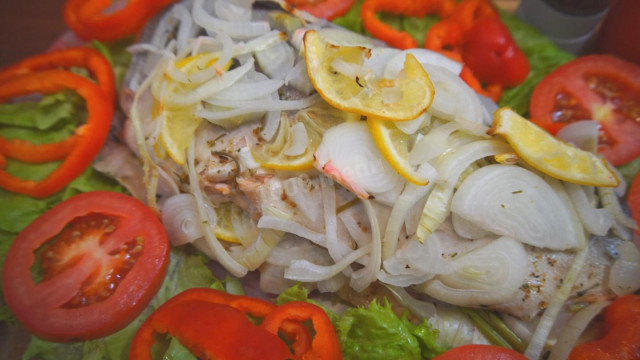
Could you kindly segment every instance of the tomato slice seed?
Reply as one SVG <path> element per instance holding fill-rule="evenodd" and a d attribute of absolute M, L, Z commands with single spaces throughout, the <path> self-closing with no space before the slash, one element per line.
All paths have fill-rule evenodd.
<path fill-rule="evenodd" d="M 140 237 L 134 238 L 122 243 L 115 249 L 105 249 L 106 239 L 118 226 L 118 218 L 95 213 L 76 218 L 67 225 L 59 234 L 37 251 L 40 255 L 40 266 L 43 282 L 53 278 L 74 266 L 85 256 L 93 256 L 96 260 L 90 276 L 85 280 L 80 288 L 63 307 L 68 308 L 74 308 L 86 306 L 103 301 L 111 295 L 142 254 L 144 240 Z"/>

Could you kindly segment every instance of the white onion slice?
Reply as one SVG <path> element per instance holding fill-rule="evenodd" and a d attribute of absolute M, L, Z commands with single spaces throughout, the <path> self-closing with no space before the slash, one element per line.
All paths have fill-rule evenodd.
<path fill-rule="evenodd" d="M 254 65 L 253 60 L 251 60 L 235 69 L 228 71 L 211 81 L 205 83 L 185 94 L 168 94 L 162 97 L 163 101 L 168 105 L 183 106 L 193 105 L 205 99 L 213 96 L 232 85 L 253 69 Z"/>
<path fill-rule="evenodd" d="M 250 21 L 252 16 L 251 2 L 244 1 L 244 3 L 237 1 L 215 1 L 214 5 L 214 9 L 215 13 L 220 19 L 230 21 Z"/>
<path fill-rule="evenodd" d="M 397 128 L 406 134 L 411 135 L 415 133 L 427 123 L 431 121 L 431 115 L 425 112 L 413 120 L 403 121 L 398 121 L 394 122 Z"/>
<path fill-rule="evenodd" d="M 230 255 L 241 265 L 250 270 L 255 270 L 263 264 L 271 251 L 279 242 L 283 238 L 284 232 L 271 229 L 264 229 L 257 238 L 249 247 L 237 246 L 231 248 Z"/>
<path fill-rule="evenodd" d="M 614 221 L 613 213 L 612 215 L 606 208 L 596 208 L 592 207 L 586 194 L 582 186 L 572 183 L 567 182 L 563 183 L 568 195 L 571 199 L 583 225 L 588 232 L 595 235 L 605 236 L 613 225 Z"/>
<path fill-rule="evenodd" d="M 312 94 L 315 90 L 311 81 L 308 75 L 307 69 L 306 62 L 299 59 L 294 67 L 287 74 L 284 79 L 285 85 L 290 86 L 306 95 Z"/>
<path fill-rule="evenodd" d="M 505 153 L 512 151 L 511 147 L 505 142 L 496 140 L 479 140 L 467 144 L 457 149 L 454 153 L 449 156 L 444 156 L 440 158 L 437 168 L 438 174 L 438 180 L 436 185 L 429 196 L 423 209 L 416 235 L 418 239 L 423 240 L 433 233 L 447 217 L 450 213 L 450 203 L 454 192 L 454 188 L 458 182 L 461 175 L 474 162 L 487 156 L 495 155 Z"/>
<path fill-rule="evenodd" d="M 349 46 L 353 47 L 355 46 L 371 48 L 375 47 L 374 41 L 372 38 L 350 31 L 341 28 L 333 27 L 324 27 L 316 32 L 326 41 L 334 45 L 343 46 Z"/>
<path fill-rule="evenodd" d="M 292 47 L 285 40 L 281 40 L 268 47 L 255 53 L 255 58 L 263 73 L 264 73 L 273 79 L 284 79 L 294 66 L 296 55 Z"/>
<path fill-rule="evenodd" d="M 468 85 L 452 72 L 440 66 L 434 65 L 424 65 L 430 77 L 435 89 L 435 93 L 433 101 L 427 112 L 446 120 L 458 122 L 465 131 L 478 136 L 487 136 L 486 133 L 488 127 L 484 122 L 483 107 L 475 93 Z"/>
<path fill-rule="evenodd" d="M 383 260 L 390 258 L 395 252 L 398 241 L 403 224 L 409 213 L 417 202 L 424 198 L 432 189 L 435 183 L 435 179 L 437 176 L 437 170 L 427 163 L 418 166 L 417 172 L 421 175 L 429 179 L 429 183 L 425 186 L 419 186 L 411 183 L 407 183 L 403 191 L 393 205 L 384 233 L 382 255 Z"/>
<path fill-rule="evenodd" d="M 497 164 L 483 167 L 469 175 L 462 183 L 453 197 L 450 210 L 488 231 L 498 234 L 512 237 L 522 242 L 533 246 L 558 250 L 563 250 L 578 247 L 579 231 L 583 231 L 573 226 L 573 219 L 571 210 L 557 195 L 551 186 L 537 175 L 521 167 Z"/>
<path fill-rule="evenodd" d="M 620 296 L 633 293 L 640 288 L 640 258 L 640 252 L 636 246 L 630 241 L 625 241 L 619 245 L 617 249 L 620 254 L 620 258 L 616 260 L 610 270 L 608 282 L 609 287 L 616 295 Z"/>
<path fill-rule="evenodd" d="M 462 238 L 471 239 L 477 239 L 489 236 L 492 233 L 477 225 L 454 212 L 451 217 L 453 228 L 456 234 Z"/>
<path fill-rule="evenodd" d="M 560 129 L 556 135 L 559 139 L 572 144 L 584 150 L 592 152 L 597 152 L 598 142 L 599 122 L 592 120 L 584 120 L 573 122 Z"/>
<path fill-rule="evenodd" d="M 315 232 L 307 228 L 295 221 L 289 219 L 285 219 L 274 216 L 267 215 L 263 215 L 258 221 L 257 227 L 264 229 L 271 229 L 278 230 L 297 235 L 298 236 L 309 240 L 314 243 L 322 246 L 326 246 L 326 240 L 324 234 Z"/>
<path fill-rule="evenodd" d="M 186 193 L 173 196 L 166 200 L 162 205 L 162 222 L 167 232 L 168 237 L 172 245 L 177 246 L 192 242 L 197 239 L 203 236 L 200 226 L 195 197 L 191 194 Z"/>
<path fill-rule="evenodd" d="M 223 92 L 217 94 L 210 99 L 217 102 L 232 101 L 240 101 L 237 99 L 242 99 L 242 101 L 260 99 L 272 94 L 277 91 L 284 83 L 282 80 L 274 79 L 269 79 L 260 73 L 255 73 L 257 77 L 259 75 L 265 79 L 254 81 L 243 79 L 232 85 Z"/>
<path fill-rule="evenodd" d="M 447 57 L 446 56 L 432 50 L 415 48 L 403 51 L 390 59 L 387 64 L 383 75 L 387 78 L 393 78 L 397 76 L 403 68 L 405 59 L 407 53 L 414 55 L 419 62 L 426 68 L 425 65 L 437 66 L 446 69 L 456 76 L 459 75 L 462 69 L 462 64 Z"/>
<path fill-rule="evenodd" d="M 445 152 L 447 149 L 449 135 L 460 128 L 459 124 L 455 122 L 449 122 L 432 129 L 424 136 L 419 139 L 409 153 L 409 160 L 410 164 L 415 166 L 435 158 Z"/>
<path fill-rule="evenodd" d="M 213 98 L 206 100 L 207 103 L 218 106 L 231 107 L 235 109 L 222 111 L 201 110 L 197 112 L 197 115 L 210 121 L 236 117 L 242 115 L 260 112 L 271 111 L 281 111 L 298 110 L 303 109 L 312 105 L 320 99 L 319 95 L 315 94 L 306 98 L 298 100 L 255 100 L 249 101 L 237 100 L 233 101 L 229 100 L 225 101 L 217 100 Z"/>
<path fill-rule="evenodd" d="M 507 237 L 502 237 L 486 245 L 476 249 L 451 261 L 457 269 L 451 274 L 439 275 L 433 280 L 420 287 L 421 291 L 439 300 L 452 304 L 461 306 L 488 305 L 503 303 L 511 299 L 526 280 L 529 269 L 529 261 L 523 245 L 514 239 Z"/>
<path fill-rule="evenodd" d="M 367 263 L 364 264 L 364 268 L 359 269 L 351 274 L 350 285 L 355 291 L 362 292 L 372 283 L 376 280 L 377 275 L 381 268 L 382 243 L 380 226 L 376 212 L 371 202 L 367 200 L 362 200 L 369 222 L 369 226 L 371 230 L 371 243 L 364 247 L 370 247 L 370 250 Z"/>
<path fill-rule="evenodd" d="M 238 39 L 247 39 L 256 37 L 268 32 L 271 30 L 269 24 L 265 22 L 225 21 L 212 16 L 204 7 L 204 0 L 194 0 L 192 11 L 194 22 L 208 31 L 213 32 L 221 31 L 226 33 L 233 38 Z"/>
<path fill-rule="evenodd" d="M 367 245 L 352 252 L 333 265 L 325 266 L 316 264 L 306 260 L 296 260 L 292 261 L 289 267 L 285 271 L 285 278 L 288 279 L 305 282 L 315 282 L 329 279 L 341 272 L 352 263 L 361 257 L 367 255 L 371 250 L 371 245 Z"/>
<path fill-rule="evenodd" d="M 362 122 L 344 122 L 328 129 L 325 133 L 319 146 L 314 155 L 314 166 L 331 178 L 347 188 L 355 194 L 364 199 L 370 198 L 372 193 L 384 193 L 392 190 L 406 181 L 393 169 L 383 157 L 373 140 L 366 123 Z"/>
<path fill-rule="evenodd" d="M 306 151 L 309 144 L 310 140 L 305 127 L 303 123 L 299 122 L 291 126 L 290 133 L 291 140 L 291 144 L 288 148 L 284 150 L 283 154 L 290 156 L 295 156 L 302 155 Z"/>
<path fill-rule="evenodd" d="M 567 359 L 571 351 L 576 344 L 580 336 L 595 317 L 605 308 L 611 303 L 607 301 L 594 303 L 587 306 L 572 316 L 560 334 L 555 345 L 552 347 L 548 360 L 563 360 Z"/>

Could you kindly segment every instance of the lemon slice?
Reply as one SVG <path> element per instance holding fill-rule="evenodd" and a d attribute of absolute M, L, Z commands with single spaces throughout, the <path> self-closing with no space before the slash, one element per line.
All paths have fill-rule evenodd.
<path fill-rule="evenodd" d="M 290 121 L 287 115 L 282 115 L 278 132 L 273 142 L 258 144 L 251 149 L 251 153 L 255 161 L 262 167 L 278 170 L 299 171 L 312 169 L 314 159 L 313 155 L 321 141 L 321 137 L 315 130 L 311 128 L 305 123 L 305 127 L 308 138 L 308 143 L 306 149 L 301 154 L 293 156 L 285 154 L 291 146 L 293 141 L 290 129 Z"/>
<path fill-rule="evenodd" d="M 405 133 L 398 128 L 395 123 L 381 118 L 369 117 L 367 123 L 375 143 L 385 159 L 404 179 L 414 184 L 424 186 L 430 182 L 427 177 L 417 172 L 414 167 L 409 162 L 409 149 L 411 141 L 411 136 Z"/>
<path fill-rule="evenodd" d="M 429 76 L 417 59 L 411 54 L 406 55 L 403 71 L 397 78 L 389 79 L 374 74 L 371 68 L 367 67 L 367 61 L 371 56 L 371 49 L 359 46 L 340 46 L 328 43 L 316 32 L 312 30 L 306 33 L 304 37 L 305 56 L 308 74 L 316 90 L 328 103 L 337 108 L 345 111 L 397 121 L 414 119 L 420 115 L 430 106 L 434 96 L 434 88 Z"/>
<path fill-rule="evenodd" d="M 154 112 L 161 116 L 162 122 L 159 139 L 166 152 L 174 162 L 180 165 L 185 164 L 186 158 L 186 150 L 193 138 L 195 131 L 203 120 L 195 115 L 195 106 L 180 107 L 174 106 L 165 106 L 162 102 L 154 104 Z M 197 71 L 203 70 L 211 66 L 216 62 L 217 58 L 210 58 L 209 54 L 197 54 L 199 55 L 189 56 L 175 63 L 176 67 L 180 69 L 189 76 Z M 186 85 L 177 83 L 167 79 L 169 86 L 185 87 Z"/>
<path fill-rule="evenodd" d="M 214 234 L 219 240 L 223 240 L 228 242 L 241 244 L 241 242 L 234 230 L 232 219 L 232 211 L 233 205 L 230 203 L 226 203 L 216 209 L 216 214 L 218 218 L 215 229 L 214 230 Z"/>
<path fill-rule="evenodd" d="M 495 114 L 492 128 L 488 130 L 490 134 L 498 134 L 505 138 L 513 148 L 519 157 L 538 170 L 550 176 L 565 181 L 590 186 L 614 187 L 619 184 L 619 180 L 606 160 L 593 153 L 577 148 L 554 137 L 533 123 L 524 118 L 509 108 L 501 108 Z"/>

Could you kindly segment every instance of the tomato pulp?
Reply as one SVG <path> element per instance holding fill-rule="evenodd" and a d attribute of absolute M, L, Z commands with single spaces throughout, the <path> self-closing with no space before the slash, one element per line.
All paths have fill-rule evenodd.
<path fill-rule="evenodd" d="M 169 245 L 164 228 L 153 212 L 137 199 L 116 192 L 96 191 L 77 195 L 60 203 L 38 218 L 23 230 L 12 243 L 3 267 L 3 290 L 7 304 L 21 323 L 34 334 L 47 340 L 60 341 L 86 340 L 108 335 L 126 326 L 144 309 L 162 284 L 168 263 Z"/>
<path fill-rule="evenodd" d="M 559 67 L 542 80 L 536 87 L 531 97 L 530 112 L 533 121 L 553 134 L 569 123 L 580 120 L 596 120 L 600 123 L 599 142 L 599 151 L 615 166 L 622 165 L 640 156 L 640 93 L 640 67 L 633 64 L 608 55 L 591 55 L 578 58 Z"/>

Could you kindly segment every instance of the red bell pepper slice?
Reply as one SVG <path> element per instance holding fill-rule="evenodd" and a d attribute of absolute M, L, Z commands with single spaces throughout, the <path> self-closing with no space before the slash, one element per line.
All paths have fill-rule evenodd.
<path fill-rule="evenodd" d="M 311 320 L 315 332 L 310 351 L 302 355 L 302 359 L 318 359 L 335 360 L 342 359 L 341 347 L 333 326 L 326 314 L 322 309 L 312 304 L 294 301 L 280 306 L 264 319 L 260 326 L 271 332 L 277 333 L 278 329 L 288 320 L 292 320 L 300 322 Z"/>
<path fill-rule="evenodd" d="M 640 295 L 626 295 L 615 300 L 606 310 L 603 330 L 604 336 L 599 340 L 582 344 L 574 348 L 569 356 L 569 360 L 613 359 L 620 360 L 627 360 L 638 359 L 640 355 Z"/>
<path fill-rule="evenodd" d="M 33 56 L 8 67 L 0 70 L 0 82 L 16 75 L 25 74 L 49 69 L 79 67 L 89 70 L 97 82 L 99 87 L 108 95 L 112 104 L 115 99 L 116 94 L 113 70 L 108 60 L 96 50 L 86 47 L 74 47 Z M 64 159 L 77 144 L 77 134 L 72 136 L 60 142 L 37 145 L 27 141 L 16 139 L 8 140 L 0 137 L 0 158 L 6 157 L 30 163 L 40 163 Z M 0 166 L 4 164 L 1 159 Z"/>
<path fill-rule="evenodd" d="M 130 352 L 130 359 L 150 359 L 150 347 L 155 343 L 154 333 L 168 333 L 178 339 L 195 354 L 206 358 L 227 359 L 240 359 L 240 355 L 230 348 L 253 346 L 259 348 L 263 346 L 263 342 L 270 343 L 275 353 L 267 353 L 259 352 L 256 358 L 265 359 L 271 357 L 281 359 L 294 357 L 284 343 L 276 336 L 281 329 L 285 337 L 294 342 L 291 346 L 294 351 L 295 358 L 303 358 L 311 353 L 313 344 L 308 330 L 301 322 L 286 320 L 272 330 L 263 326 L 260 331 L 248 327 L 245 314 L 258 318 L 265 318 L 263 324 L 279 307 L 267 301 L 246 296 L 233 295 L 207 288 L 191 288 L 177 295 L 167 301 L 151 315 L 138 331 L 133 340 Z M 247 336 L 236 337 L 229 334 L 237 329 L 250 331 L 256 336 L 256 344 L 241 343 Z M 191 308 L 197 307 L 211 316 L 202 315 L 194 316 L 197 320 L 188 320 L 188 325 L 183 324 Z M 218 314 L 229 321 L 237 321 L 232 328 L 226 329 L 226 324 L 217 318 Z M 219 307 L 227 307 L 244 315 L 244 320 Z M 335 332 L 326 314 L 318 308 L 328 323 L 337 344 Z M 262 330 L 274 336 L 277 341 L 271 336 L 265 336 Z M 319 335 L 317 328 L 314 343 Z M 218 337 L 218 331 L 226 333 Z M 247 354 L 252 354 L 253 350 L 247 350 Z M 201 337 L 201 333 L 210 335 Z M 282 351 L 283 344 L 287 352 Z"/>
<path fill-rule="evenodd" d="M 63 14 L 65 21 L 71 30 L 79 37 L 84 40 L 89 40 L 94 39 L 106 42 L 113 41 L 139 32 L 151 17 L 167 5 L 171 4 L 175 0 L 129 0 L 124 7 L 109 13 L 104 12 L 112 5 L 111 0 L 70 0 L 66 3 Z"/>
<path fill-rule="evenodd" d="M 424 17 L 425 15 L 435 13 L 442 17 L 448 16 L 453 10 L 457 0 L 432 0 L 410 1 L 384 0 L 365 0 L 362 5 L 361 10 L 361 15 L 365 29 L 375 37 L 386 42 L 390 45 L 402 49 L 416 48 L 417 42 L 407 33 L 396 30 L 379 20 L 376 16 L 376 12 L 387 12 L 395 14 L 400 14 L 418 17 Z"/>
<path fill-rule="evenodd" d="M 40 198 L 46 197 L 60 190 L 83 172 L 99 152 L 107 137 L 114 111 L 111 97 L 91 81 L 78 75 L 62 70 L 48 70 L 13 76 L 0 81 L 0 103 L 13 98 L 34 93 L 46 94 L 68 89 L 74 90 L 85 100 L 89 116 L 86 124 L 78 128 L 75 135 L 76 139 L 73 147 L 65 158 L 62 164 L 41 181 L 25 180 L 14 176 L 0 168 L 0 187 L 7 190 Z"/>

